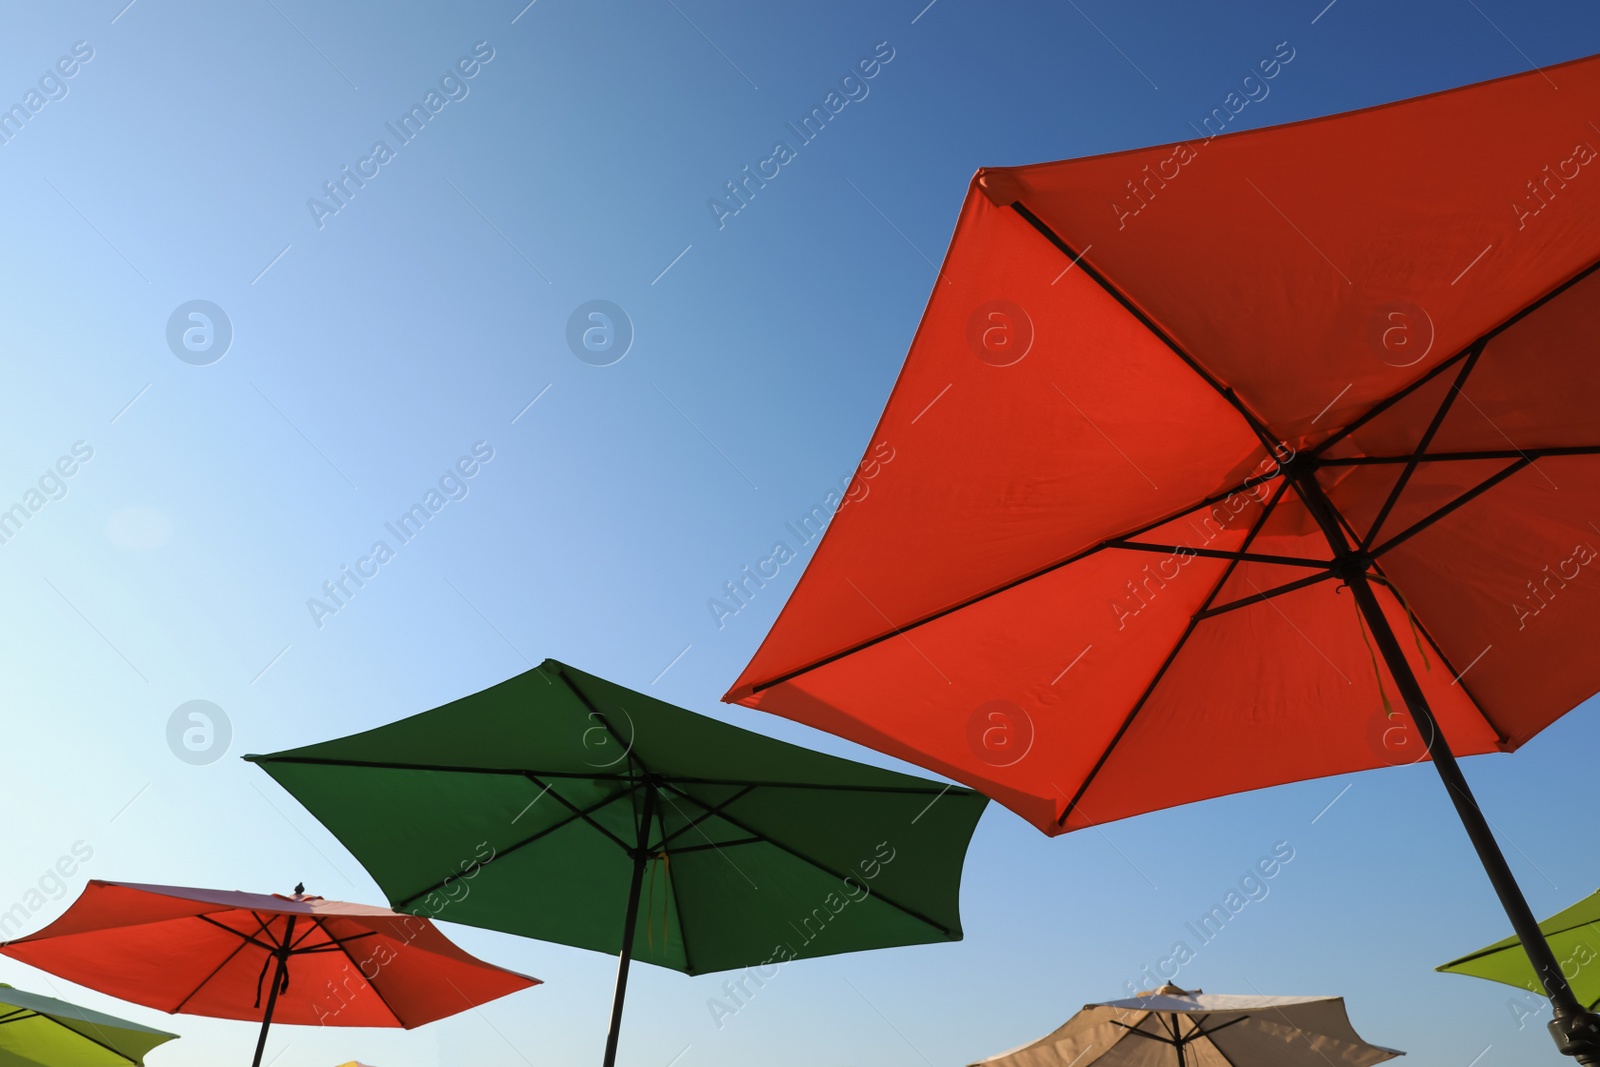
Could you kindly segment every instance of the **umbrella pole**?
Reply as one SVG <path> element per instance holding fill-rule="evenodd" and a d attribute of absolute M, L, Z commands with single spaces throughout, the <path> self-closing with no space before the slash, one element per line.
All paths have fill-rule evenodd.
<path fill-rule="evenodd" d="M 292 937 L 296 916 L 290 915 L 287 921 L 284 939 L 276 954 L 277 962 L 256 1048 L 252 1067 L 260 1067 L 268 1032 L 279 991 L 287 971 L 288 960 L 292 950 Z"/>
<path fill-rule="evenodd" d="M 637 846 L 633 852 L 634 865 L 630 887 L 611 1020 L 604 1053 L 603 1067 L 614 1067 L 637 920 L 637 916 L 644 875 L 648 860 L 648 838 L 656 800 L 656 790 L 653 783 L 647 783 L 643 815 L 638 834 Z"/>
<path fill-rule="evenodd" d="M 1309 469 L 1290 474 L 1313 517 L 1319 522 L 1337 560 L 1336 573 L 1346 581 L 1409 711 L 1425 742 L 1426 748 L 1506 914 L 1552 1005 L 1552 1021 L 1547 1025 L 1561 1052 L 1586 1065 L 1600 1065 L 1600 1017 L 1587 1012 L 1575 997 L 1480 808 L 1371 587 L 1367 572 L 1372 560 L 1365 552 L 1352 550 L 1345 540 L 1332 506 Z"/>

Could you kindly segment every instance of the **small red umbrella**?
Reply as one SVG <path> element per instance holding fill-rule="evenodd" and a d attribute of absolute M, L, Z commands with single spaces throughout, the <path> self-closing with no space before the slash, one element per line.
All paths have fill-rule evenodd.
<path fill-rule="evenodd" d="M 67 912 L 36 934 L 0 944 L 0 953 L 109 995 L 168 1012 L 262 1022 L 253 1064 L 259 1067 L 270 1023 L 413 1028 L 540 983 L 536 980 L 483 962 L 451 943 L 429 920 L 376 907 L 326 900 L 297 888 L 293 897 L 92 880 Z"/>

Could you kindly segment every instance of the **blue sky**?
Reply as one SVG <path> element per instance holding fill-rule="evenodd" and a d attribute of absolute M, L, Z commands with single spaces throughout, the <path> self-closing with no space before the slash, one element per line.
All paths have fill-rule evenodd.
<path fill-rule="evenodd" d="M 1488 1 L 1201 4 L 733 3 L 710 0 L 420 4 L 66 0 L 11 10 L 0 44 L 0 101 L 47 98 L 0 150 L 7 236 L 0 256 L 5 418 L 0 420 L 0 509 L 24 500 L 63 456 L 79 459 L 0 551 L 6 743 L 0 761 L 13 809 L 0 868 L 0 911 L 22 901 L 79 841 L 93 853 L 33 915 L 42 926 L 92 877 L 282 892 L 299 880 L 326 896 L 381 903 L 375 884 L 319 825 L 239 755 L 312 742 L 427 709 L 555 657 L 706 713 L 833 752 L 890 762 L 787 722 L 717 704 L 794 585 L 799 560 L 719 628 L 706 603 L 853 468 L 895 377 L 974 170 L 1179 140 L 1285 40 L 1296 56 L 1237 126 L 1271 125 L 1437 90 L 1600 51 L 1600 14 L 1586 4 Z M 965 942 L 798 963 L 719 1030 L 706 1005 L 721 981 L 635 968 L 620 1062 L 639 1067 L 738 1064 L 962 1064 L 1042 1035 L 1087 1001 L 1116 997 L 1280 841 L 1295 857 L 1177 979 L 1213 992 L 1344 995 L 1364 1036 L 1409 1051 L 1414 1067 L 1554 1062 L 1539 1015 L 1519 1030 L 1514 992 L 1430 969 L 1506 929 L 1431 768 L 1411 767 L 1233 797 L 1050 841 L 999 808 L 984 817 L 964 875 Z M 417 1032 L 279 1029 L 268 1046 L 278 1065 L 594 1062 L 600 1054 L 615 962 L 594 954 L 452 926 L 469 949 L 549 984 Z M 1582 708 L 1515 755 L 1465 761 L 1537 911 L 1554 912 L 1600 884 L 1582 820 L 1592 792 L 1567 755 L 1600 742 L 1600 725 Z M 1 959 L 0 979 L 183 1033 L 153 1064 L 244 1062 L 255 1037 L 250 1027 L 129 1007 Z M 720 218 L 709 204 L 874 51 L 893 56 L 738 214 Z M 426 526 L 331 616 L 307 607 L 456 465 L 491 451 Z M 224 758 L 196 766 L 168 747 L 168 720 L 192 699 L 220 706 L 232 732 Z M 568 319 L 595 299 L 623 309 L 634 336 L 622 359 L 580 359 L 568 344 Z M 221 359 L 180 360 L 166 339 L 173 313 L 194 299 L 222 308 L 233 336 Z M 394 151 L 334 211 L 322 185 L 361 168 L 381 139 Z M 386 130 L 433 90 L 444 103 L 408 144 Z"/>

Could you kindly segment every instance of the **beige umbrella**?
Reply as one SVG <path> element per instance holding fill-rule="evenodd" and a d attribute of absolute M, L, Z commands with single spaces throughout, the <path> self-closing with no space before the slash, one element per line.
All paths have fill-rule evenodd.
<path fill-rule="evenodd" d="M 1087 1005 L 1057 1030 L 1027 1045 L 978 1062 L 970 1067 L 1186 1067 L 1364 1067 L 1404 1054 L 1400 1051 L 1367 1044 L 1358 1036 L 1349 1022 L 1342 998 L 1211 995 L 1166 985 L 1128 999 Z"/>

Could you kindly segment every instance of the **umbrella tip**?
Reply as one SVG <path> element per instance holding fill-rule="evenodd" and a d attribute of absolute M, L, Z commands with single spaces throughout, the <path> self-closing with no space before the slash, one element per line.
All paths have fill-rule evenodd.
<path fill-rule="evenodd" d="M 305 891 L 305 887 L 303 882 L 299 882 L 295 887 L 294 892 L 296 896 L 303 895 Z"/>

